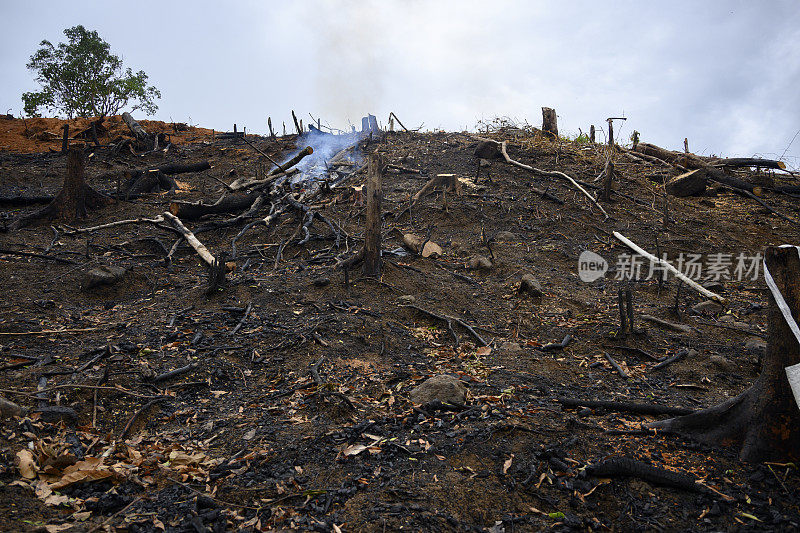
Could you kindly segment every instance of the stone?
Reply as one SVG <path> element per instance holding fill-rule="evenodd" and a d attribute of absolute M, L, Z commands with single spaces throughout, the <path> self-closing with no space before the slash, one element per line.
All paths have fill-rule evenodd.
<path fill-rule="evenodd" d="M 718 302 L 711 300 L 705 300 L 707 301 L 700 302 L 694 305 L 691 309 L 695 312 L 700 314 L 707 313 L 714 313 L 722 311 L 722 306 Z"/>
<path fill-rule="evenodd" d="M 479 166 L 482 168 L 486 168 L 491 166 L 491 162 L 488 159 L 482 158 L 479 161 Z"/>
<path fill-rule="evenodd" d="M 506 342 L 501 343 L 498 349 L 500 352 L 512 355 L 517 355 L 523 353 L 523 349 L 521 345 L 515 342 L 506 341 Z"/>
<path fill-rule="evenodd" d="M 722 371 L 726 372 L 730 372 L 734 370 L 734 366 L 728 359 L 723 356 L 719 355 L 713 355 L 708 358 L 710 363 L 718 368 Z"/>
<path fill-rule="evenodd" d="M 764 355 L 766 351 L 767 346 L 766 342 L 762 339 L 758 337 L 748 337 L 745 341 L 744 347 L 746 351 L 755 354 L 760 355 Z"/>
<path fill-rule="evenodd" d="M 475 149 L 474 154 L 478 158 L 490 160 L 493 159 L 501 158 L 502 154 L 499 143 L 492 141 L 481 141 Z"/>
<path fill-rule="evenodd" d="M 330 284 L 330 278 L 326 277 L 318 277 L 318 278 L 313 279 L 312 284 L 317 287 L 324 287 Z"/>
<path fill-rule="evenodd" d="M 450 244 L 450 247 L 455 254 L 461 256 L 469 254 L 469 249 L 468 245 L 464 242 L 457 239 L 453 239 Z"/>
<path fill-rule="evenodd" d="M 0 420 L 17 416 L 21 416 L 25 414 L 26 410 L 20 406 L 15 403 L 8 400 L 4 398 L 0 397 Z"/>
<path fill-rule="evenodd" d="M 415 303 L 416 299 L 413 295 L 403 295 L 398 298 L 398 302 L 402 305 L 411 305 Z"/>
<path fill-rule="evenodd" d="M 420 404 L 424 405 L 437 400 L 443 403 L 450 403 L 458 405 L 463 405 L 466 400 L 467 389 L 463 382 L 453 376 L 441 374 L 430 378 L 410 391 L 410 400 L 415 404 Z"/>
<path fill-rule="evenodd" d="M 491 261 L 487 258 L 483 256 L 472 256 L 467 263 L 467 268 L 473 270 L 479 270 L 486 271 L 490 270 L 493 266 Z"/>
<path fill-rule="evenodd" d="M 440 257 L 443 253 L 442 248 L 436 243 L 432 241 L 428 241 L 424 246 L 421 254 L 423 258 L 432 257 Z"/>
<path fill-rule="evenodd" d="M 706 289 L 713 292 L 718 293 L 724 291 L 724 284 L 719 281 L 710 281 L 702 284 L 702 286 Z"/>
<path fill-rule="evenodd" d="M 38 414 L 40 420 L 49 423 L 56 423 L 62 421 L 73 424 L 78 422 L 78 415 L 76 411 L 70 407 L 53 405 L 37 408 L 31 410 L 31 414 Z"/>
<path fill-rule="evenodd" d="M 517 235 L 512 232 L 503 230 L 497 233 L 494 237 L 496 241 L 505 242 L 513 241 L 517 240 Z"/>
<path fill-rule="evenodd" d="M 543 291 L 540 283 L 533 275 L 528 273 L 529 274 L 524 274 L 521 278 L 519 287 L 518 291 L 527 293 L 535 297 L 543 296 Z"/>
<path fill-rule="evenodd" d="M 731 325 L 735 322 L 735 318 L 732 315 L 726 314 L 724 315 L 723 315 L 718 318 L 718 322 L 725 324 Z"/>
<path fill-rule="evenodd" d="M 410 251 L 415 254 L 419 253 L 420 248 L 422 245 L 423 239 L 415 234 L 408 233 L 403 235 L 402 241 L 404 246 Z"/>
<path fill-rule="evenodd" d="M 111 285 L 119 281 L 123 278 L 127 271 L 125 268 L 114 266 L 108 266 L 105 265 L 93 268 L 88 271 L 84 279 L 83 286 L 84 289 L 91 289 L 91 288 L 103 285 Z"/>

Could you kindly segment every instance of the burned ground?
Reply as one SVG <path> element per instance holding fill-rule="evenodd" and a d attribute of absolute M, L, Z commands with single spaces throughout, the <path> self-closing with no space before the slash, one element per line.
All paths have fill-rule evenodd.
<path fill-rule="evenodd" d="M 663 181 L 673 170 L 615 154 L 618 193 L 605 206 L 609 220 L 565 182 L 539 176 L 496 160 L 483 167 L 473 155 L 477 139 L 468 133 L 387 133 L 361 147 L 417 174 L 389 169 L 383 178 L 383 272 L 380 279 L 362 277 L 358 267 L 345 276 L 335 263 L 361 248 L 365 210 L 354 187 L 365 183 L 363 170 L 310 203 L 342 232 L 337 246 L 329 226 L 315 221 L 308 241 L 300 246 L 302 217 L 288 211 L 274 227 L 255 226 L 236 241 L 237 255 L 224 287 L 207 296 L 207 269 L 192 248 L 181 244 L 171 262 L 164 261 L 177 236 L 164 224 L 132 224 L 71 236 L 55 221 L 0 235 L 0 269 L 5 293 L 0 321 L 2 395 L 32 410 L 27 416 L 3 420 L 0 515 L 2 529 L 90 530 L 103 524 L 135 532 L 300 529 L 325 531 L 746 530 L 796 530 L 800 521 L 795 464 L 742 464 L 732 451 L 646 430 L 657 417 L 561 405 L 558 398 L 619 401 L 695 409 L 714 405 L 747 389 L 759 373 L 759 340 L 765 336 L 767 297 L 762 279 L 724 280 L 718 290 L 729 300 L 728 309 L 692 310 L 704 298 L 673 280 L 648 279 L 646 265 L 636 280 L 616 280 L 615 259 L 630 251 L 610 234 L 618 231 L 649 251 L 669 254 L 760 253 L 766 245 L 797 241 L 797 226 L 773 216 L 754 200 L 713 188 L 703 197 L 671 198 L 665 226 Z M 213 141 L 207 136 L 143 156 L 98 147 L 88 159 L 87 182 L 98 190 L 115 191 L 117 181 L 94 179 L 109 172 L 209 160 L 211 170 L 177 176 L 179 191 L 155 193 L 92 211 L 81 227 L 161 214 L 174 199 L 215 201 L 235 177 L 258 175 L 271 166 L 240 138 Z M 511 158 L 592 183 L 604 167 L 606 148 L 586 143 L 547 140 L 537 132 L 505 127 L 482 134 L 508 143 Z M 59 153 L 0 153 L 0 196 L 56 194 L 67 160 Z M 470 389 L 466 406 L 412 405 L 408 392 L 438 373 L 458 376 Z M 606 478 L 586 466 L 623 456 L 703 482 L 674 488 L 643 476 Z M 436 174 L 456 174 L 462 194 L 435 192 L 406 211 L 411 197 Z M 587 284 L 578 278 L 578 256 L 588 249 L 612 263 L 605 277 Z M 213 254 L 229 253 L 242 224 L 196 234 Z M 82 289 L 88 269 L 102 265 L 124 266 L 127 274 L 114 285 Z M 303 145 L 303 139 L 248 137 L 258 149 L 281 160 Z M 422 257 L 403 249 L 403 234 L 429 235 L 444 250 L 440 256 Z M 619 336 L 618 290 L 631 289 L 636 332 Z M 793 219 L 799 216 L 794 198 L 764 192 L 764 201 Z M 639 318 L 647 314 L 692 328 L 687 332 L 671 331 Z M 541 284 L 541 296 L 517 290 L 525 273 Z M 474 335 L 455 322 L 452 328 L 423 311 L 455 317 L 474 328 Z M 477 255 L 492 258 L 489 270 L 468 269 L 466 264 Z M 686 357 L 657 370 L 656 361 L 682 351 Z M 193 364 L 184 374 L 158 381 L 152 377 Z M 540 349 L 569 335 L 574 339 L 562 349 Z M 564 200 L 561 206 L 530 190 L 532 186 Z M 6 207 L 6 221 L 32 207 Z M 611 355 L 628 377 L 619 375 L 604 354 Z M 742 179 L 784 179 L 742 172 Z M 185 222 L 193 230 L 209 221 Z"/>

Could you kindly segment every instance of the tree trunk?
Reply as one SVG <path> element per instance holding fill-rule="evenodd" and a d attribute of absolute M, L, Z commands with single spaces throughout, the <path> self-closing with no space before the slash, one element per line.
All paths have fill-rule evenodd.
<path fill-rule="evenodd" d="M 770 293 L 769 325 L 767 350 L 762 365 L 762 372 L 751 388 L 736 397 L 716 406 L 689 415 L 652 423 L 651 427 L 679 433 L 711 445 L 735 446 L 742 461 L 756 462 L 768 460 L 795 461 L 800 457 L 800 413 L 787 378 L 785 368 L 800 363 L 800 345 Z M 796 248 L 768 247 L 765 253 L 765 262 L 795 321 L 800 317 L 800 259 Z"/>
<path fill-rule="evenodd" d="M 554 109 L 547 107 L 542 107 L 542 114 L 543 118 L 542 127 L 543 132 L 550 135 L 554 139 L 558 137 L 557 117 L 556 112 Z"/>
<path fill-rule="evenodd" d="M 148 139 L 148 133 L 128 112 L 124 112 L 122 116 L 123 120 L 129 128 L 134 135 L 137 140 L 142 143 L 146 143 Z"/>
<path fill-rule="evenodd" d="M 111 199 L 85 184 L 85 159 L 82 149 L 74 147 L 69 149 L 67 160 L 67 171 L 62 189 L 52 202 L 40 210 L 31 214 L 20 217 L 11 224 L 11 229 L 18 229 L 26 226 L 36 220 L 46 218 L 50 219 L 57 218 L 66 222 L 72 222 L 87 215 L 87 207 L 97 207 L 111 203 Z"/>
<path fill-rule="evenodd" d="M 372 154 L 369 160 L 369 169 L 366 186 L 367 192 L 367 200 L 365 231 L 364 258 L 364 275 L 379 277 L 381 269 L 381 202 L 382 198 L 381 177 L 383 164 L 382 157 L 378 154 Z"/>

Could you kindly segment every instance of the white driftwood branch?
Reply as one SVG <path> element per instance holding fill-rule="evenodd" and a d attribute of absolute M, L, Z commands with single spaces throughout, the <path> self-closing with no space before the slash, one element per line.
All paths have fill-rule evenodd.
<path fill-rule="evenodd" d="M 667 261 L 649 253 L 618 232 L 614 231 L 613 235 L 624 244 L 639 254 L 647 258 L 652 262 L 662 265 L 678 279 L 682 281 L 694 289 L 707 298 L 717 301 L 722 305 L 727 305 L 726 299 L 719 295 L 706 289 L 686 276 L 673 266 Z"/>
<path fill-rule="evenodd" d="M 215 262 L 215 258 L 209 251 L 196 237 L 188 228 L 186 228 L 180 219 L 168 211 L 167 211 L 162 214 L 166 219 L 170 220 L 174 227 L 183 235 L 186 240 L 195 250 L 198 254 L 209 266 L 213 266 Z"/>
<path fill-rule="evenodd" d="M 72 228 L 65 225 L 64 233 L 67 235 L 72 235 L 92 232 L 99 230 L 128 224 L 147 223 L 157 224 L 165 221 L 165 219 L 161 216 L 157 216 L 153 218 L 142 218 L 121 220 L 96 226 L 84 228 Z"/>
<path fill-rule="evenodd" d="M 588 198 L 603 214 L 606 218 L 610 218 L 608 214 L 592 195 L 587 191 L 571 177 L 564 173 L 557 171 L 547 171 L 543 170 L 523 164 L 510 158 L 506 148 L 508 142 L 504 141 L 498 145 L 500 145 L 501 152 L 507 163 L 540 175 L 552 177 L 557 177 L 568 181 Z"/>

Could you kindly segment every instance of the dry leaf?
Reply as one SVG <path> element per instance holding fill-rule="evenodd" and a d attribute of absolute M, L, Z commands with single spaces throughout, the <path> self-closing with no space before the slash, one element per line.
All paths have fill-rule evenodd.
<path fill-rule="evenodd" d="M 22 477 L 28 479 L 35 479 L 37 474 L 37 468 L 35 459 L 31 451 L 24 449 L 18 452 L 15 457 L 15 463 Z"/>
<path fill-rule="evenodd" d="M 354 445 L 350 445 L 341 452 L 345 456 L 354 456 L 359 454 L 367 449 L 367 446 L 360 444 L 356 444 Z"/>
<path fill-rule="evenodd" d="M 504 462 L 502 472 L 504 474 L 506 474 L 509 468 L 511 467 L 514 456 L 512 453 L 511 456 Z"/>

